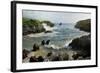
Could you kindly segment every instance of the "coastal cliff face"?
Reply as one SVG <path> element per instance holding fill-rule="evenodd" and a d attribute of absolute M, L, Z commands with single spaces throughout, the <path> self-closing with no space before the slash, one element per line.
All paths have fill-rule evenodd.
<path fill-rule="evenodd" d="M 53 27 L 55 25 L 49 21 L 40 21 L 35 19 L 31 19 L 23 18 L 23 35 L 26 35 L 32 33 L 38 33 L 45 32 L 46 31 L 42 24 L 42 23 L 46 23 L 48 26 Z"/>
<path fill-rule="evenodd" d="M 77 28 L 84 31 L 89 32 L 91 32 L 91 20 L 89 19 L 85 19 L 87 20 L 82 20 L 77 22 L 75 26 L 75 28 Z"/>
<path fill-rule="evenodd" d="M 71 43 L 68 45 L 71 46 L 73 50 L 79 50 L 81 53 L 80 54 L 85 57 L 90 57 L 91 55 L 91 34 L 85 36 L 83 36 L 79 38 L 73 39 Z M 77 28 L 83 31 L 86 31 L 90 33 L 91 28 L 91 24 L 90 21 L 92 20 L 88 19 L 86 20 L 82 20 L 78 22 L 77 23 L 75 26 Z"/>

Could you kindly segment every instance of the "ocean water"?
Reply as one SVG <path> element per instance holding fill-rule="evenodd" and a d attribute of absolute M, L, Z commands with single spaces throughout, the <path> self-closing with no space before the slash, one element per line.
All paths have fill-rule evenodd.
<path fill-rule="evenodd" d="M 81 31 L 78 29 L 74 28 L 75 24 L 73 23 L 64 23 L 61 25 L 58 24 L 60 23 L 55 23 L 55 26 L 51 28 L 45 25 L 44 24 L 45 29 L 49 30 L 50 28 L 50 31 L 53 31 L 49 33 L 46 33 L 42 32 L 44 33 L 31 34 L 24 36 L 23 37 L 22 44 L 23 42 L 23 49 L 26 49 L 31 50 L 34 43 L 41 44 L 42 39 L 43 40 L 48 41 L 46 40 L 50 40 L 50 45 L 58 47 L 67 47 L 70 42 L 71 44 L 71 41 L 75 38 L 85 35 L 88 35 L 89 33 L 82 31 Z"/>

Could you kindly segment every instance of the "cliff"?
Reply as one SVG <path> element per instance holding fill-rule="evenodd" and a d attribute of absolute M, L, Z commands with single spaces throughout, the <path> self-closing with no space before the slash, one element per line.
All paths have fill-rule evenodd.
<path fill-rule="evenodd" d="M 91 55 L 91 33 L 90 35 L 82 36 L 83 37 L 73 39 L 71 43 L 68 45 L 71 46 L 71 49 L 74 50 L 80 51 L 80 55 L 84 57 L 90 57 Z M 87 20 L 82 20 L 77 22 L 75 26 L 77 28 L 83 31 L 90 32 L 91 32 L 91 20 L 89 19 L 85 19 Z"/>
<path fill-rule="evenodd" d="M 82 20 L 77 22 L 75 26 L 75 28 L 77 28 L 84 31 L 89 32 L 91 32 L 91 19 L 85 19 L 87 20 Z"/>
<path fill-rule="evenodd" d="M 33 19 L 23 18 L 23 23 L 22 21 L 23 25 L 23 35 L 26 35 L 32 33 L 38 33 L 45 32 L 46 31 L 42 24 L 42 23 L 46 23 L 48 26 L 53 27 L 54 25 L 52 22 L 48 21 L 42 21 L 35 19 Z"/>

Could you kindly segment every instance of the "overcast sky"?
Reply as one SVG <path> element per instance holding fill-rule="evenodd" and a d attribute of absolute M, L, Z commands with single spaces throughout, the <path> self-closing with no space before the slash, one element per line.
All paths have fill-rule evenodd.
<path fill-rule="evenodd" d="M 72 12 L 58 12 L 44 11 L 37 11 L 27 10 L 23 10 L 23 14 L 22 12 L 23 17 L 28 18 L 35 19 L 44 20 L 48 20 L 55 23 L 61 23 L 59 22 L 66 23 L 76 23 L 77 21 L 91 18 L 91 14 L 90 13 L 86 13 Z"/>

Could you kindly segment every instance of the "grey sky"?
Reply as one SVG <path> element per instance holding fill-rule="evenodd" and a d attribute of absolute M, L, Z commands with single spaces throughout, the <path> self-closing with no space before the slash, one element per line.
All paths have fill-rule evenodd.
<path fill-rule="evenodd" d="M 59 22 L 66 23 L 76 23 L 77 21 L 91 18 L 91 14 L 90 13 L 86 13 L 72 12 L 58 12 L 44 11 L 37 11 L 27 10 L 23 10 L 23 15 L 22 13 L 23 17 L 28 18 L 35 19 L 44 20 L 48 20 L 55 23 L 61 23 Z"/>

